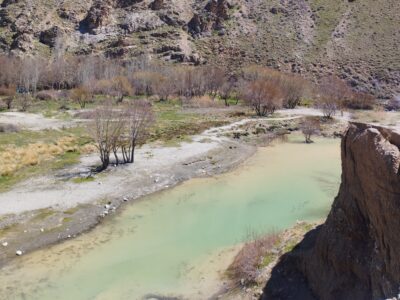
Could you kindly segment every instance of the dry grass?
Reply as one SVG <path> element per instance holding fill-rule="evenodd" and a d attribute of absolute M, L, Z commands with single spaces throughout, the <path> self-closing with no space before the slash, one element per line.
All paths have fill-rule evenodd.
<path fill-rule="evenodd" d="M 235 258 L 233 262 L 228 269 L 228 273 L 233 282 L 237 286 L 248 286 L 256 284 L 256 280 L 259 273 L 259 267 L 263 262 L 264 257 L 267 252 L 273 247 L 278 240 L 279 236 L 278 234 L 272 232 L 260 237 L 258 236 L 254 236 L 247 242 L 245 244 Z"/>
<path fill-rule="evenodd" d="M 78 151 L 78 147 L 76 145 L 76 139 L 73 137 L 62 137 L 52 144 L 40 143 L 42 142 L 32 143 L 22 147 L 10 146 L 0 152 L 0 161 L 2 162 L 0 165 L 0 176 L 10 176 L 20 169 L 29 166 L 34 166 L 44 161 L 52 159 L 67 152 L 74 152 Z"/>
<path fill-rule="evenodd" d="M 183 106 L 187 108 L 199 108 L 218 107 L 223 107 L 223 103 L 220 101 L 215 100 L 209 96 L 207 95 L 203 95 L 205 96 L 189 98 L 184 100 L 183 101 Z"/>

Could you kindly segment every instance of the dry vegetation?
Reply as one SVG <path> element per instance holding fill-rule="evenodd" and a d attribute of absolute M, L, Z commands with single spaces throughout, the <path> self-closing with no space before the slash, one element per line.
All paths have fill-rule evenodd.
<path fill-rule="evenodd" d="M 236 286 L 247 286 L 255 284 L 257 278 L 259 274 L 260 265 L 262 264 L 264 255 L 274 246 L 278 239 L 278 234 L 274 233 L 270 233 L 263 236 L 252 235 L 252 236 L 244 245 L 240 251 L 237 255 L 227 271 L 230 277 L 233 281 Z"/>
<path fill-rule="evenodd" d="M 331 117 L 339 110 L 350 108 L 371 108 L 374 104 L 374 97 L 364 93 L 355 93 L 342 81 L 336 78 L 325 78 L 318 86 L 299 76 L 284 73 L 260 66 L 250 66 L 233 73 L 226 69 L 210 66 L 176 66 L 151 63 L 143 58 L 129 60 L 109 59 L 99 56 L 70 56 L 58 55 L 46 60 L 40 56 L 19 58 L 8 56 L 0 56 L 1 71 L 0 76 L 0 110 L 13 111 L 17 110 L 42 113 L 46 116 L 70 119 L 74 115 L 67 110 L 78 110 L 76 117 L 89 119 L 91 141 L 98 149 L 102 163 L 101 169 L 105 169 L 110 162 L 110 155 L 114 156 L 115 164 L 133 162 L 135 148 L 146 142 L 164 141 L 170 144 L 187 140 L 189 136 L 214 126 L 219 126 L 246 116 L 247 108 L 253 110 L 256 115 L 262 117 L 270 115 L 280 108 L 295 108 L 307 99 L 316 99 L 310 103 L 322 109 L 326 117 Z M 0 154 L 5 162 L 1 166 L 1 175 L 9 178 L 12 174 L 29 166 L 38 166 L 44 161 L 49 161 L 68 152 L 74 151 L 74 143 L 66 144 L 61 135 L 49 143 L 44 143 L 40 140 L 20 146 L 9 145 L 1 149 Z M 308 143 L 316 130 L 314 124 L 304 123 L 302 129 Z M 15 132 L 19 129 L 8 124 L 0 124 L 0 132 Z M 206 109 L 208 113 L 187 113 L 186 110 Z M 212 115 L 211 111 L 223 111 L 225 106 L 227 113 Z"/>

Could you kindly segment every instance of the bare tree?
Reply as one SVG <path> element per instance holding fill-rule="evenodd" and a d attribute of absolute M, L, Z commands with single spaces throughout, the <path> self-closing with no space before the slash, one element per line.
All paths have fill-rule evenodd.
<path fill-rule="evenodd" d="M 134 156 L 136 147 L 141 145 L 145 142 L 147 135 L 149 127 L 153 124 L 154 120 L 154 116 L 150 102 L 138 100 L 135 101 L 127 107 L 125 112 L 126 122 L 126 130 L 121 144 L 123 157 L 125 162 L 130 163 L 134 163 Z"/>
<path fill-rule="evenodd" d="M 23 88 L 24 92 L 30 94 L 36 94 L 38 84 L 40 77 L 41 67 L 45 64 L 37 57 L 26 57 L 21 62 L 19 73 L 20 71 L 19 81 L 20 87 Z"/>
<path fill-rule="evenodd" d="M 322 110 L 323 113 L 326 118 L 332 118 L 336 113 L 339 108 L 343 112 L 345 105 L 345 100 L 349 96 L 351 92 L 346 84 L 341 80 L 335 77 L 327 77 L 322 79 L 321 83 L 319 86 L 319 96 L 317 102 L 318 107 Z"/>
<path fill-rule="evenodd" d="M 154 93 L 158 95 L 160 99 L 160 101 L 168 101 L 169 97 L 175 93 L 177 92 L 177 87 L 175 83 L 176 82 L 174 77 L 172 73 L 167 75 L 161 76 L 158 81 L 154 82 Z"/>
<path fill-rule="evenodd" d="M 258 80 L 251 82 L 245 86 L 245 90 L 241 92 L 246 103 L 253 108 L 256 112 L 258 116 L 266 116 L 270 114 L 274 113 L 274 111 L 282 106 L 282 93 L 279 87 L 275 85 L 272 81 L 264 80 Z"/>
<path fill-rule="evenodd" d="M 233 79 L 231 78 L 229 79 L 225 78 L 224 82 L 219 89 L 219 93 L 220 97 L 224 100 L 225 106 L 229 106 L 229 99 L 233 98 L 234 96 L 236 99 L 236 105 L 238 102 L 238 98 L 235 92 L 235 83 Z"/>
<path fill-rule="evenodd" d="M 125 120 L 123 115 L 120 111 L 113 109 L 112 104 L 108 101 L 105 105 L 94 110 L 91 116 L 92 120 L 89 125 L 89 131 L 92 137 L 99 152 L 100 159 L 102 163 L 100 171 L 107 169 L 110 163 L 110 155 L 114 149 L 115 145 L 121 136 L 123 132 L 125 124 Z M 118 157 L 115 159 L 118 160 Z"/>
<path fill-rule="evenodd" d="M 311 143 L 313 142 L 311 139 L 312 135 L 318 134 L 320 131 L 320 123 L 318 119 L 314 118 L 306 118 L 300 125 L 301 130 L 305 138 L 305 142 L 307 143 Z"/>
<path fill-rule="evenodd" d="M 305 82 L 303 79 L 293 76 L 284 76 L 280 81 L 284 95 L 284 107 L 286 108 L 293 109 L 300 104 L 301 98 L 304 94 Z"/>
<path fill-rule="evenodd" d="M 91 101 L 93 98 L 92 92 L 83 86 L 81 86 L 70 91 L 70 97 L 74 102 L 78 103 L 81 109 L 85 108 L 87 103 Z"/>

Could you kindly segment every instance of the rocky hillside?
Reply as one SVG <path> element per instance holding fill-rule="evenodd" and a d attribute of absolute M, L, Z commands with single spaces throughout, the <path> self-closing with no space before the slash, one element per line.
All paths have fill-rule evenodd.
<path fill-rule="evenodd" d="M 307 234 L 303 241 L 295 247 L 293 251 L 283 256 L 273 271 L 271 278 L 265 287 L 263 299 L 384 299 L 396 297 L 399 293 L 400 273 L 400 237 L 398 233 L 400 228 L 400 133 L 377 127 L 373 128 L 362 124 L 352 124 L 342 142 L 342 182 L 339 193 L 325 224 Z"/>
<path fill-rule="evenodd" d="M 347 80 L 355 89 L 371 91 L 382 97 L 389 97 L 400 92 L 400 60 L 398 56 L 400 49 L 400 32 L 399 28 L 400 4 L 399 0 L 342 0 L 338 1 L 326 0 L 89 0 L 85 1 L 71 0 L 0 0 L 0 51 L 18 54 L 35 53 L 50 55 L 54 50 L 78 54 L 102 53 L 110 57 L 136 57 L 143 54 L 162 61 L 183 62 L 197 64 L 205 63 L 224 65 L 234 69 L 240 66 L 255 63 L 293 72 L 302 73 L 317 80 L 322 75 L 335 74 Z"/>

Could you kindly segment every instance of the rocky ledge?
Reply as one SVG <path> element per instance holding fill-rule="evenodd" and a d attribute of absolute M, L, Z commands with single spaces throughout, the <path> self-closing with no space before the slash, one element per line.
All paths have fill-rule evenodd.
<path fill-rule="evenodd" d="M 400 282 L 400 203 L 400 176 L 399 172 L 400 156 L 400 133 L 385 128 L 357 123 L 351 123 L 342 141 L 342 181 L 339 193 L 334 202 L 326 222 L 308 233 L 303 240 L 290 252 L 282 257 L 273 270 L 270 280 L 268 281 L 261 299 L 381 299 L 398 297 Z"/>

